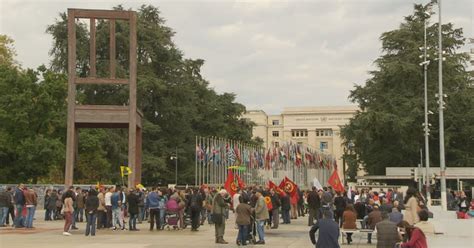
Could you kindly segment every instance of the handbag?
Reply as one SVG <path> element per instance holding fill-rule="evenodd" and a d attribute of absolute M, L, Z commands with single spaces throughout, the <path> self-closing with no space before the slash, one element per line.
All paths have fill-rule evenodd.
<path fill-rule="evenodd" d="M 223 215 L 219 213 L 212 213 L 211 216 L 212 222 L 216 224 L 222 224 L 223 219 Z"/>

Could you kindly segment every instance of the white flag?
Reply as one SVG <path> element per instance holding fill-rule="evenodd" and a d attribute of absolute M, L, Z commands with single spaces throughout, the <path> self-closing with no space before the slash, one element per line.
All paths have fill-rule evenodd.
<path fill-rule="evenodd" d="M 317 190 L 322 190 L 323 188 L 318 179 L 315 177 L 313 180 L 313 186 L 316 187 Z"/>

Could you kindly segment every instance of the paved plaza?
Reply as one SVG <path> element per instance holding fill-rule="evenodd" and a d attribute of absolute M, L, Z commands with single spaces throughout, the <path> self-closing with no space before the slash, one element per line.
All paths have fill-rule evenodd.
<path fill-rule="evenodd" d="M 233 214 L 227 222 L 225 238 L 230 244 L 226 245 L 218 245 L 214 243 L 214 227 L 207 225 L 201 226 L 198 232 L 191 232 L 189 228 L 185 230 L 175 231 L 148 231 L 148 224 L 143 223 L 139 225 L 140 232 L 99 230 L 95 237 L 84 237 L 85 223 L 78 223 L 79 230 L 72 231 L 73 236 L 62 236 L 63 221 L 46 222 L 42 220 L 44 212 L 38 210 L 34 224 L 36 228 L 32 230 L 16 230 L 9 228 L 0 228 L 0 248 L 26 248 L 30 247 L 45 248 L 67 247 L 74 248 L 84 247 L 91 248 L 132 248 L 173 247 L 191 247 L 195 248 L 214 247 L 237 247 L 234 242 L 238 232 L 233 226 Z M 433 221 L 438 230 L 445 234 L 429 237 L 429 247 L 474 248 L 474 219 L 466 220 L 458 220 L 452 217 L 452 213 L 443 215 L 439 214 L 440 219 Z M 307 218 L 300 218 L 289 225 L 280 225 L 279 229 L 266 230 L 266 245 L 256 247 L 293 248 L 314 247 L 310 242 L 308 233 L 309 227 L 305 225 Z M 342 245 L 342 247 L 358 247 L 362 248 L 375 247 L 376 239 L 373 244 L 368 245 L 365 235 L 354 234 L 354 243 L 350 245 Z"/>

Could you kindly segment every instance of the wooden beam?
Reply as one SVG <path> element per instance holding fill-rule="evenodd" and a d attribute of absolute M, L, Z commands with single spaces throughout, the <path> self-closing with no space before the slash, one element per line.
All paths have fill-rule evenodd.
<path fill-rule="evenodd" d="M 100 10 L 80 9 L 68 9 L 68 11 L 71 10 L 75 12 L 74 18 L 87 18 L 106 19 L 119 19 L 128 20 L 130 17 L 130 11 L 125 11 L 105 10 Z"/>
<path fill-rule="evenodd" d="M 119 79 L 101 78 L 95 78 L 90 77 L 86 78 L 76 78 L 75 81 L 76 84 L 127 84 L 129 83 L 129 79 Z"/>
<path fill-rule="evenodd" d="M 109 65 L 110 67 L 110 78 L 114 79 L 116 74 L 116 48 L 115 29 L 115 21 L 114 19 L 110 19 L 109 22 L 109 29 L 110 41 L 109 39 L 110 61 Z"/>
<path fill-rule="evenodd" d="M 67 21 L 68 35 L 68 97 L 67 130 L 66 153 L 65 178 L 65 185 L 70 187 L 73 183 L 73 175 L 75 156 L 75 148 L 77 136 L 76 137 L 75 116 L 75 108 L 76 88 L 74 82 L 75 77 L 76 73 L 76 35 L 74 10 L 68 9 L 68 23 Z"/>
<path fill-rule="evenodd" d="M 138 173 L 140 169 L 137 165 L 137 149 L 141 149 L 141 146 L 137 146 L 137 141 L 141 141 L 141 139 L 137 139 L 137 117 L 136 113 L 137 107 L 136 103 L 137 99 L 136 91 L 137 89 L 137 32 L 136 28 L 137 22 L 137 17 L 135 12 L 130 12 L 130 20 L 129 24 L 130 28 L 129 33 L 129 38 L 130 42 L 129 47 L 129 76 L 130 80 L 129 89 L 129 120 L 128 153 L 128 163 L 132 170 L 133 175 L 128 177 L 128 184 L 130 188 L 136 184 Z"/>
<path fill-rule="evenodd" d="M 96 77 L 96 31 L 95 18 L 91 18 L 90 21 L 90 75 L 88 76 L 92 77 Z"/>

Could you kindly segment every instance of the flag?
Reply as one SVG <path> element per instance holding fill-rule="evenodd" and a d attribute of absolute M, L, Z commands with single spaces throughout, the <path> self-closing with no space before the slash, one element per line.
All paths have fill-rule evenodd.
<path fill-rule="evenodd" d="M 322 190 L 323 188 L 318 179 L 315 177 L 313 180 L 313 186 L 318 190 Z"/>
<path fill-rule="evenodd" d="M 284 191 L 271 181 L 269 181 L 268 184 L 269 188 L 272 189 L 280 195 L 286 194 L 284 192 Z"/>
<path fill-rule="evenodd" d="M 267 206 L 268 211 L 271 211 L 273 208 L 271 200 L 271 197 L 269 196 L 265 196 L 264 199 Z"/>
<path fill-rule="evenodd" d="M 238 185 L 240 189 L 244 189 L 245 188 L 245 184 L 241 178 L 240 179 L 239 175 L 236 175 L 236 180 L 237 178 Z"/>
<path fill-rule="evenodd" d="M 233 149 L 229 146 L 229 144 L 226 145 L 227 155 L 227 161 L 228 161 L 230 165 L 234 165 L 234 164 L 236 160 L 236 156 Z"/>
<path fill-rule="evenodd" d="M 231 170 L 228 171 L 228 176 L 226 181 L 224 185 L 224 187 L 229 193 L 232 197 L 237 191 L 237 185 L 235 183 L 234 176 Z"/>
<path fill-rule="evenodd" d="M 337 192 L 342 192 L 344 191 L 344 187 L 341 181 L 340 182 L 339 176 L 337 172 L 337 170 L 334 170 L 332 174 L 328 180 L 328 184 Z"/>
<path fill-rule="evenodd" d="M 130 168 L 127 166 L 120 166 L 121 173 L 121 177 L 124 177 L 125 175 L 129 176 L 127 175 L 132 174 L 132 172 L 131 168 Z"/>
<path fill-rule="evenodd" d="M 297 189 L 297 185 L 292 181 L 285 176 L 285 177 L 282 181 L 279 186 L 279 188 L 283 189 L 289 193 L 292 198 L 295 194 L 296 196 Z"/>
<path fill-rule="evenodd" d="M 140 190 L 145 189 L 145 188 L 142 184 L 138 184 L 137 183 L 136 188 Z"/>

